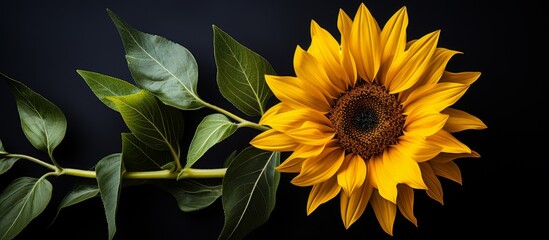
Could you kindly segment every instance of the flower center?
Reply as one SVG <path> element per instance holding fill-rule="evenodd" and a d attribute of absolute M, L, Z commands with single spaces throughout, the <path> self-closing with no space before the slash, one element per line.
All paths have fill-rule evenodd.
<path fill-rule="evenodd" d="M 364 160 L 368 160 L 373 156 L 382 153 L 389 145 L 397 144 L 397 138 L 403 134 L 402 130 L 405 121 L 405 117 L 402 113 L 402 109 L 395 95 L 389 94 L 384 87 L 377 84 L 364 83 L 353 88 L 339 97 L 332 109 L 327 115 L 331 122 L 341 145 L 348 152 L 352 152 L 361 156 Z"/>

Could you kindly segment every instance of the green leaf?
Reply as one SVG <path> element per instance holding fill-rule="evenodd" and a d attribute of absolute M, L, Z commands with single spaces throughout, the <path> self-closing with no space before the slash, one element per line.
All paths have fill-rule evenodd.
<path fill-rule="evenodd" d="M 120 152 L 106 156 L 97 163 L 96 168 L 97 180 L 101 197 L 105 210 L 109 234 L 109 239 L 113 239 L 116 232 L 116 216 L 121 186 L 121 178 L 123 171 L 123 169 Z"/>
<path fill-rule="evenodd" d="M 62 200 L 59 207 L 59 212 L 63 208 L 71 206 L 89 199 L 99 196 L 100 192 L 99 188 L 96 181 L 79 181 L 75 186 Z"/>
<path fill-rule="evenodd" d="M 190 144 L 189 149 L 187 156 L 187 162 L 185 168 L 191 167 L 206 151 L 216 144 L 220 142 L 226 138 L 234 133 L 238 127 L 235 123 L 231 122 L 225 115 L 217 113 L 206 116 L 197 127 L 195 134 Z"/>
<path fill-rule="evenodd" d="M 222 186 L 220 181 L 215 181 L 211 179 L 183 179 L 176 181 L 156 181 L 154 184 L 172 195 L 176 200 L 181 211 L 188 212 L 196 211 L 208 207 L 220 197 L 222 193 Z"/>
<path fill-rule="evenodd" d="M 121 37 L 126 53 L 126 57 L 129 69 L 136 83 L 143 88 L 149 90 L 163 102 L 168 105 L 185 110 L 197 109 L 203 106 L 202 102 L 197 93 L 198 69 L 197 63 L 194 57 L 186 48 L 163 37 L 141 32 L 135 29 L 110 10 L 107 10 L 112 20 L 116 26 Z"/>
<path fill-rule="evenodd" d="M 8 171 L 19 158 L 9 157 L 5 158 L 0 156 L 0 175 L 1 175 Z M 0 153 L 4 154 L 8 154 L 6 153 L 4 148 L 1 139 L 0 142 Z"/>
<path fill-rule="evenodd" d="M 279 164 L 280 158 L 280 152 L 267 152 L 251 147 L 245 149 L 234 158 L 228 168 L 225 176 L 223 180 L 223 187 L 222 200 L 225 217 L 225 223 L 219 239 L 242 239 L 249 233 L 267 221 L 275 205 L 276 195 L 280 174 L 274 168 Z"/>
<path fill-rule="evenodd" d="M 62 209 L 76 204 L 98 196 L 100 195 L 100 191 L 97 182 L 93 179 L 80 179 L 76 183 L 74 188 L 63 198 L 58 208 L 58 210 L 54 219 L 52 222 L 56 219 Z"/>
<path fill-rule="evenodd" d="M 9 158 L 0 158 L 0 175 L 4 174 L 5 173 L 9 170 L 10 170 L 13 165 L 19 160 L 19 158 L 15 158 L 11 157 Z"/>
<path fill-rule="evenodd" d="M 43 177 L 38 179 L 29 177 L 22 177 L 13 181 L 0 195 L 0 239 L 12 239 L 18 235 L 24 228 L 46 208 L 51 198 L 52 190 L 52 186 L 50 182 Z"/>
<path fill-rule="evenodd" d="M 122 156 L 125 168 L 129 171 L 138 171 L 159 170 L 163 169 L 163 166 L 171 162 L 171 156 L 169 151 L 163 151 L 154 149 L 145 144 L 138 139 L 134 134 L 130 133 L 122 133 Z"/>
<path fill-rule="evenodd" d="M 139 88 L 123 80 L 109 76 L 93 72 L 82 70 L 77 70 L 77 73 L 83 78 L 94 94 L 98 97 L 100 101 L 113 110 L 118 111 L 115 104 L 110 100 L 106 97 L 113 96 L 121 96 L 133 94 L 139 92 L 140 90 Z"/>
<path fill-rule="evenodd" d="M 67 126 L 66 118 L 61 110 L 48 100 L 32 90 L 20 82 L 13 79 L 5 75 L 1 74 L 6 79 L 10 86 L 15 97 L 16 103 L 20 117 L 21 125 L 25 135 L 30 142 L 36 149 L 47 152 L 51 158 L 53 155 L 53 151 L 60 143 L 64 138 Z"/>
<path fill-rule="evenodd" d="M 157 150 L 169 150 L 178 161 L 179 149 L 179 142 L 183 134 L 183 117 L 179 110 L 165 105 L 157 101 L 155 97 L 146 90 L 141 90 L 140 92 L 131 95 L 114 97 L 107 97 L 115 103 L 121 114 L 123 119 L 136 138 L 150 147 Z"/>
<path fill-rule="evenodd" d="M 274 75 L 275 72 L 269 62 L 259 55 L 238 42 L 229 35 L 214 25 L 213 27 L 214 37 L 214 52 L 217 69 L 217 82 L 222 95 L 241 111 L 250 116 L 263 115 L 267 100 L 273 95 L 265 80 L 264 75 L 267 74 Z"/>

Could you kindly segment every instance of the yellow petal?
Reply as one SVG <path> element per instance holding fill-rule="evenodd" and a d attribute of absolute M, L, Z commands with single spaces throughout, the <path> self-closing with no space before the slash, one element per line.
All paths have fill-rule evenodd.
<path fill-rule="evenodd" d="M 384 80 L 388 70 L 392 63 L 394 55 L 401 54 L 404 52 L 406 45 L 406 29 L 408 25 L 408 18 L 406 6 L 402 8 L 392 16 L 384 26 L 380 36 L 381 41 L 380 42 L 382 47 L 381 64 L 377 79 L 379 83 L 384 84 Z"/>
<path fill-rule="evenodd" d="M 301 127 L 304 123 L 309 121 L 324 125 L 331 128 L 331 122 L 324 114 L 312 109 L 306 108 L 302 108 L 300 109 L 291 110 L 281 113 L 273 114 L 261 121 L 261 124 L 270 126 L 271 128 L 282 132 L 286 132 L 292 129 L 296 129 Z"/>
<path fill-rule="evenodd" d="M 345 193 L 349 196 L 357 189 L 362 186 L 366 177 L 367 172 L 367 168 L 365 163 L 363 159 L 359 155 L 351 153 L 345 157 L 345 159 L 337 174 L 337 180 L 339 184 L 343 189 Z"/>
<path fill-rule="evenodd" d="M 340 61 L 347 75 L 350 86 L 355 86 L 357 79 L 357 69 L 356 64 L 349 46 L 350 36 L 352 25 L 352 21 L 348 15 L 344 11 L 340 9 L 338 19 L 338 28 L 340 32 L 341 36 L 341 50 Z"/>
<path fill-rule="evenodd" d="M 340 209 L 343 222 L 346 229 L 348 229 L 352 224 L 358 220 L 363 213 L 368 204 L 371 195 L 373 191 L 373 187 L 366 181 L 364 184 L 350 195 L 340 194 Z"/>
<path fill-rule="evenodd" d="M 397 183 L 392 176 L 392 174 L 389 168 L 384 166 L 384 163 L 382 154 L 374 156 L 367 162 L 368 166 L 367 175 L 373 186 L 378 189 L 380 195 L 384 198 L 396 204 L 397 193 L 397 189 L 396 187 Z"/>
<path fill-rule="evenodd" d="M 313 185 L 312 189 L 309 195 L 307 205 L 307 215 L 310 215 L 317 207 L 326 202 L 332 199 L 337 196 L 340 191 L 341 187 L 337 183 L 337 181 L 334 176 L 326 181 L 318 184 Z"/>
<path fill-rule="evenodd" d="M 442 177 L 449 179 L 461 185 L 462 185 L 462 181 L 461 172 L 459 168 L 455 162 L 452 161 L 444 163 L 430 162 L 431 167 L 432 167 L 435 174 Z"/>
<path fill-rule="evenodd" d="M 324 145 L 318 146 L 304 145 L 302 144 L 298 145 L 289 157 L 277 167 L 275 169 L 282 172 L 301 172 L 301 165 L 305 159 L 317 156 L 323 152 L 326 146 L 334 146 L 334 142 L 333 140 Z"/>
<path fill-rule="evenodd" d="M 327 180 L 336 174 L 344 160 L 344 152 L 341 148 L 337 147 L 331 147 L 325 149 L 320 155 L 305 160 L 302 165 L 302 169 L 299 175 L 292 179 L 292 184 L 299 186 L 309 186 L 323 182 Z"/>
<path fill-rule="evenodd" d="M 469 87 L 468 85 L 453 83 L 437 83 L 439 84 L 427 85 L 415 89 L 403 103 L 403 114 L 408 115 L 417 108 L 422 109 L 425 111 L 439 112 L 457 102 Z"/>
<path fill-rule="evenodd" d="M 405 99 L 411 92 L 414 89 L 418 86 L 433 84 L 437 83 L 440 79 L 444 72 L 447 64 L 452 56 L 461 52 L 450 50 L 443 48 L 437 48 L 434 53 L 427 69 L 428 69 L 420 78 L 414 86 L 401 93 L 401 96 L 398 96 L 402 99 Z"/>
<path fill-rule="evenodd" d="M 380 27 L 365 5 L 361 3 L 353 21 L 351 28 L 350 42 L 350 48 L 357 65 L 358 73 L 361 78 L 370 82 L 372 82 L 375 78 L 380 66 L 381 55 L 380 38 Z"/>
<path fill-rule="evenodd" d="M 448 118 L 448 115 L 436 113 L 430 113 L 426 111 L 419 111 L 417 110 L 410 113 L 406 118 L 404 126 L 404 130 L 405 134 L 410 135 L 421 137 L 426 137 L 434 134 L 443 128 Z"/>
<path fill-rule="evenodd" d="M 428 137 L 427 139 L 429 142 L 439 146 L 443 148 L 441 152 L 454 153 L 471 153 L 471 149 L 457 139 L 445 130 L 440 130 L 440 131 L 433 135 Z"/>
<path fill-rule="evenodd" d="M 385 150 L 383 154 L 383 160 L 384 168 L 388 169 L 387 171 L 391 173 L 391 177 L 398 183 L 403 183 L 413 188 L 420 189 L 426 189 L 426 186 L 421 175 L 421 171 L 417 162 L 412 159 L 409 153 L 408 153 L 398 145 L 392 146 Z"/>
<path fill-rule="evenodd" d="M 452 161 L 459 158 L 480 158 L 480 156 L 477 152 L 473 151 L 470 152 L 472 153 L 460 153 L 456 154 L 452 153 L 441 153 L 432 159 L 431 160 L 431 161 L 440 163 L 444 163 Z"/>
<path fill-rule="evenodd" d="M 445 71 L 447 72 L 444 72 L 439 82 L 450 82 L 463 84 L 467 85 L 471 85 L 473 83 L 480 77 L 481 73 L 479 72 L 461 72 L 457 73 L 451 72 Z"/>
<path fill-rule="evenodd" d="M 352 21 L 350 17 L 341 9 L 340 8 L 339 12 L 337 25 L 340 32 L 341 38 L 346 38 L 348 39 L 350 37 L 352 25 Z"/>
<path fill-rule="evenodd" d="M 341 91 L 336 87 L 332 84 L 331 80 L 326 73 L 321 63 L 313 56 L 298 46 L 296 49 L 294 56 L 294 69 L 298 78 L 303 80 L 305 84 L 308 88 L 315 88 L 319 90 L 323 95 L 327 102 L 332 105 L 334 99 L 340 95 Z"/>
<path fill-rule="evenodd" d="M 299 158 L 308 158 L 317 156 L 322 153 L 326 145 L 317 146 L 300 144 L 295 149 L 292 153 L 288 158 L 288 159 Z"/>
<path fill-rule="evenodd" d="M 275 167 L 276 170 L 281 172 L 292 173 L 296 173 L 301 172 L 303 162 L 307 159 L 305 158 L 288 158 L 282 162 L 279 166 Z"/>
<path fill-rule="evenodd" d="M 393 226 L 396 215 L 396 204 L 392 202 L 388 201 L 375 191 L 371 195 L 370 201 L 376 217 L 382 228 L 386 233 L 392 236 Z"/>
<path fill-rule="evenodd" d="M 393 63 L 388 70 L 385 81 L 385 85 L 389 92 L 392 94 L 401 92 L 413 86 L 428 69 L 429 64 L 432 56 L 435 51 L 438 42 L 440 30 L 426 35 L 412 44 L 407 51 L 393 59 Z"/>
<path fill-rule="evenodd" d="M 251 140 L 250 144 L 257 148 L 269 151 L 293 151 L 299 144 L 292 138 L 288 136 L 273 129 L 271 129 L 259 134 L 255 138 Z"/>
<path fill-rule="evenodd" d="M 398 191 L 397 204 L 398 208 L 402 215 L 415 225 L 417 228 L 417 219 L 414 214 L 413 212 L 414 200 L 414 194 L 413 189 L 406 185 L 400 184 L 397 187 Z"/>
<path fill-rule="evenodd" d="M 440 182 L 429 162 L 419 163 L 420 169 L 421 169 L 424 181 L 427 187 L 426 192 L 428 196 L 437 201 L 441 204 L 444 204 L 443 199 L 443 190 Z"/>
<path fill-rule="evenodd" d="M 295 129 L 291 129 L 285 132 L 287 136 L 291 137 L 297 142 L 308 145 L 324 145 L 332 139 L 336 135 L 332 127 L 322 124 L 308 121 L 303 123 L 300 127 Z"/>
<path fill-rule="evenodd" d="M 447 49 L 443 48 L 437 48 L 435 51 L 433 56 L 430 62 L 428 67 L 429 71 L 426 71 L 424 75 L 421 77 L 420 81 L 422 85 L 433 84 L 437 83 L 441 78 L 446 68 L 447 64 L 452 57 L 456 54 L 462 54 L 462 52 Z"/>
<path fill-rule="evenodd" d="M 478 130 L 487 128 L 487 126 L 478 118 L 466 112 L 459 110 L 451 108 L 446 109 L 441 112 L 449 115 L 449 119 L 448 119 L 444 128 L 447 131 L 451 133 L 460 131 L 473 129 Z"/>
<path fill-rule="evenodd" d="M 349 85 L 349 80 L 347 75 L 340 62 L 340 46 L 335 38 L 327 31 L 321 27 L 313 20 L 311 23 L 311 35 L 312 37 L 311 44 L 307 51 L 309 53 L 320 62 L 328 77 L 337 89 L 341 92 L 345 92 Z"/>
<path fill-rule="evenodd" d="M 266 125 L 265 122 L 269 122 L 271 117 L 273 117 L 277 115 L 278 113 L 282 113 L 293 109 L 288 106 L 289 105 L 282 103 L 284 102 L 280 102 L 270 108 L 264 113 L 259 122 L 260 125 Z"/>
<path fill-rule="evenodd" d="M 422 162 L 430 160 L 439 155 L 442 149 L 442 147 L 432 144 L 428 142 L 425 139 L 415 136 L 402 135 L 404 136 L 399 137 L 398 143 L 399 151 L 403 152 L 417 162 Z"/>
<path fill-rule="evenodd" d="M 293 108 L 302 108 L 304 107 L 314 109 L 318 111 L 326 113 L 331 110 L 329 102 L 325 99 L 323 94 L 314 87 L 306 84 L 301 79 L 294 77 L 275 76 L 271 75 L 265 75 L 265 80 L 275 96 L 281 101 Z"/>

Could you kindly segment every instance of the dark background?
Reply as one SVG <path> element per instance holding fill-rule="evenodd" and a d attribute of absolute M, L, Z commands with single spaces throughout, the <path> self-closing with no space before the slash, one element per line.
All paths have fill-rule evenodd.
<path fill-rule="evenodd" d="M 398 213 L 394 227 L 394 237 L 385 234 L 378 224 L 370 207 L 350 229 L 345 230 L 341 221 L 337 199 L 321 206 L 310 216 L 306 216 L 305 206 L 310 188 L 298 188 L 289 183 L 293 175 L 282 174 L 275 209 L 268 222 L 249 235 L 248 239 L 457 239 L 508 236 L 512 234 L 536 234 L 542 231 L 526 216 L 539 214 L 544 208 L 530 209 L 540 203 L 539 191 L 527 181 L 535 182 L 543 176 L 530 173 L 527 166 L 545 167 L 544 159 L 537 152 L 544 141 L 541 114 L 544 110 L 536 105 L 542 101 L 540 81 L 528 77 L 528 39 L 525 4 L 516 2 L 512 5 L 498 1 L 392 1 L 380 0 L 365 2 L 381 26 L 402 6 L 407 6 L 409 16 L 408 39 L 417 38 L 438 29 L 442 29 L 439 46 L 460 51 L 464 54 L 454 56 L 446 69 L 452 71 L 479 71 L 483 74 L 455 106 L 481 118 L 488 126 L 487 130 L 458 133 L 457 137 L 482 155 L 481 159 L 461 159 L 457 161 L 463 175 L 463 186 L 442 178 L 445 204 L 441 205 L 417 190 L 415 209 L 419 227 L 414 226 Z M 54 153 L 61 166 L 87 169 L 104 156 L 121 151 L 120 132 L 129 132 L 119 115 L 102 104 L 94 95 L 77 73 L 77 69 L 94 71 L 133 82 L 127 67 L 120 38 L 106 11 L 108 7 L 137 29 L 165 37 L 188 48 L 194 54 L 199 66 L 198 93 L 207 101 L 238 113 L 220 94 L 215 83 L 216 70 L 213 55 L 212 24 L 216 25 L 243 44 L 266 58 L 280 75 L 294 75 L 292 64 L 294 50 L 298 44 L 305 48 L 310 44 L 309 26 L 312 18 L 339 39 L 336 23 L 339 7 L 353 17 L 361 1 L 187 1 L 3 1 L 0 5 L 0 72 L 19 80 L 57 105 L 66 114 L 68 129 L 64 140 Z M 171 195 L 153 187 L 140 186 L 123 189 L 118 212 L 116 239 L 216 239 L 223 226 L 223 211 L 219 200 L 207 209 L 192 213 L 182 213 Z M 76 177 L 49 178 L 54 187 L 52 199 L 47 209 L 23 230 L 17 239 L 107 239 L 107 226 L 99 197 L 64 209 L 54 223 L 50 226 L 60 201 L 74 183 Z M 0 138 L 9 151 L 47 159 L 46 155 L 33 149 L 21 130 L 14 100 L 5 82 L 0 81 Z M 220 167 L 225 157 L 235 149 L 242 149 L 257 131 L 247 129 L 240 130 L 227 141 L 216 146 L 198 163 L 198 167 Z M 34 164 L 20 160 L 10 171 L 0 177 L 0 188 L 5 188 L 13 179 L 23 176 L 40 177 L 44 169 Z M 186 132 L 182 147 L 186 149 L 196 126 L 211 110 L 184 112 Z M 541 141 L 532 137 L 531 133 L 541 136 Z"/>

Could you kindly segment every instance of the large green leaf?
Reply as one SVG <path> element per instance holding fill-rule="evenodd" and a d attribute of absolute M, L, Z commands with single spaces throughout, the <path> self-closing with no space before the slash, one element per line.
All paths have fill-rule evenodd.
<path fill-rule="evenodd" d="M 58 146 L 65 136 L 67 125 L 66 119 L 63 113 L 58 107 L 42 96 L 29 88 L 20 82 L 13 79 L 5 75 L 1 74 L 6 79 L 10 86 L 14 95 L 20 118 L 22 128 L 26 137 L 35 148 L 47 152 L 52 158 L 54 149 Z"/>
<path fill-rule="evenodd" d="M 150 147 L 139 140 L 134 134 L 130 133 L 122 133 L 122 156 L 125 168 L 129 171 L 137 171 L 160 170 L 167 164 L 171 162 L 171 155 L 169 151 L 163 150 L 157 150 Z"/>
<path fill-rule="evenodd" d="M 121 96 L 133 94 L 139 92 L 140 90 L 139 88 L 123 80 L 109 76 L 93 72 L 82 70 L 77 70 L 77 73 L 83 78 L 94 94 L 98 97 L 100 101 L 113 110 L 118 111 L 115 104 L 110 100 L 106 97 L 113 96 Z"/>
<path fill-rule="evenodd" d="M 115 103 L 121 114 L 125 122 L 136 138 L 150 147 L 157 150 L 170 150 L 175 159 L 173 160 L 178 160 L 179 150 L 179 142 L 183 134 L 183 118 L 181 112 L 177 109 L 167 106 L 160 102 L 151 94 L 147 90 L 143 90 L 135 94 L 125 96 L 107 97 Z"/>
<path fill-rule="evenodd" d="M 121 153 L 116 153 L 107 156 L 100 160 L 96 165 L 96 175 L 101 198 L 104 206 L 108 227 L 109 239 L 113 239 L 116 232 L 116 215 L 119 199 L 123 169 L 121 157 Z"/>
<path fill-rule="evenodd" d="M 265 112 L 265 107 L 267 100 L 273 95 L 265 81 L 264 75 L 269 74 L 273 75 L 275 72 L 269 62 L 259 55 L 238 42 L 229 35 L 214 25 L 213 27 L 214 39 L 214 52 L 217 69 L 217 82 L 222 95 L 241 111 L 250 116 L 261 115 Z"/>
<path fill-rule="evenodd" d="M 222 188 L 221 181 L 214 181 L 217 179 L 183 179 L 178 181 L 168 180 L 163 180 L 154 182 L 155 185 L 168 192 L 175 198 L 180 209 L 184 212 L 196 211 L 208 207 L 220 197 L 222 193 Z"/>
<path fill-rule="evenodd" d="M 267 221 L 275 205 L 276 195 L 280 174 L 274 168 L 279 164 L 280 158 L 280 152 L 267 152 L 252 147 L 248 147 L 241 152 L 231 161 L 223 181 L 223 187 L 222 200 L 225 217 L 225 223 L 219 239 L 241 239 L 249 233 Z"/>
<path fill-rule="evenodd" d="M 184 110 L 197 109 L 203 106 L 202 102 L 197 93 L 198 67 L 195 59 L 191 53 L 184 47 L 160 36 L 144 33 L 135 29 L 111 11 L 108 10 L 109 15 L 116 26 L 121 37 L 126 53 L 126 57 L 130 71 L 134 79 L 139 86 L 150 91 L 162 101 L 167 104 Z"/>
<path fill-rule="evenodd" d="M 39 179 L 28 177 L 22 177 L 13 181 L 0 195 L 0 239 L 12 239 L 16 236 L 35 218 L 46 208 L 51 198 L 52 190 L 52 186 L 50 182 L 43 177 Z"/>
<path fill-rule="evenodd" d="M 225 115 L 217 113 L 206 116 L 201 122 L 197 128 L 194 136 L 190 144 L 187 156 L 187 162 L 185 168 L 190 167 L 209 149 L 216 144 L 220 142 L 226 138 L 234 133 L 238 127 L 235 123 L 231 122 Z"/>
<path fill-rule="evenodd" d="M 0 155 L 0 175 L 8 171 L 19 158 L 9 157 L 3 157 Z M 6 153 L 1 140 L 0 141 L 0 154 L 8 154 Z"/>

